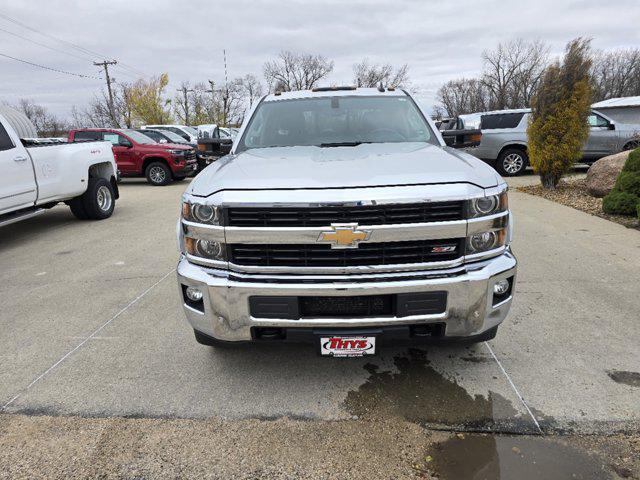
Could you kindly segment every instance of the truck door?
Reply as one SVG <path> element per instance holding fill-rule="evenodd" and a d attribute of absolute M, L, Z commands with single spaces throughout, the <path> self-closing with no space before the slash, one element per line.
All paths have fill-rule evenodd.
<path fill-rule="evenodd" d="M 114 132 L 104 132 L 103 137 L 105 141 L 109 141 L 112 145 L 114 154 L 118 168 L 123 175 L 139 173 L 136 167 L 135 155 L 132 142 L 124 136 Z"/>
<path fill-rule="evenodd" d="M 590 159 L 602 157 L 616 152 L 618 132 L 612 129 L 613 125 L 611 122 L 595 112 L 591 112 L 588 118 L 589 127 L 589 135 L 586 143 L 583 149 L 583 153 L 584 157 Z"/>
<path fill-rule="evenodd" d="M 31 160 L 26 150 L 17 138 L 12 138 L 0 121 L 0 214 L 5 213 L 34 205 L 37 197 L 37 189 Z"/>

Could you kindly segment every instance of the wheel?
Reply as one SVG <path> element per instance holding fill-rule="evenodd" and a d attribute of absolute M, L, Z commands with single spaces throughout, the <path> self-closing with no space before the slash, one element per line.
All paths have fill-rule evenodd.
<path fill-rule="evenodd" d="M 523 150 L 515 149 L 505 149 L 500 155 L 496 164 L 496 169 L 502 176 L 516 176 L 524 172 L 529 163 L 528 155 Z"/>
<path fill-rule="evenodd" d="M 155 186 L 162 186 L 166 185 L 171 182 L 172 177 L 171 172 L 169 168 L 165 163 L 161 162 L 152 162 L 146 167 L 145 174 L 148 182 Z"/>
<path fill-rule="evenodd" d="M 81 196 L 77 197 L 68 202 L 68 204 L 72 213 L 77 219 L 83 220 L 87 220 L 88 216 L 83 204 Z"/>
<path fill-rule="evenodd" d="M 96 220 L 100 220 L 108 218 L 112 215 L 115 205 L 115 197 L 113 187 L 107 179 L 90 177 L 88 181 L 87 190 L 81 195 L 73 199 L 68 203 L 72 212 L 76 218 L 84 220 L 89 219 Z"/>
<path fill-rule="evenodd" d="M 629 142 L 623 147 L 623 151 L 633 150 L 640 147 L 640 140 L 633 140 Z"/>

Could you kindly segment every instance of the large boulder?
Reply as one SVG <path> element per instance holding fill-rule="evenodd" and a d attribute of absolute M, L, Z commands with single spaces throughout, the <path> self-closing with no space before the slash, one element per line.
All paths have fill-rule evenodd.
<path fill-rule="evenodd" d="M 586 184 L 589 194 L 595 197 L 603 197 L 609 193 L 613 188 L 617 178 L 622 170 L 625 163 L 629 155 L 630 151 L 625 151 L 616 154 L 601 158 L 590 167 L 587 173 Z"/>

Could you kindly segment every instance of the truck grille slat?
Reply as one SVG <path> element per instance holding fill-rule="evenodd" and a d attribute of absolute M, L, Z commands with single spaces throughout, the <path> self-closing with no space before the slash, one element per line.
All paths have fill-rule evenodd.
<path fill-rule="evenodd" d="M 228 245 L 229 261 L 237 265 L 258 266 L 276 266 L 303 267 L 307 266 L 322 267 L 342 267 L 366 265 L 385 265 L 415 263 L 422 263 L 453 260 L 459 258 L 463 253 L 463 239 L 448 239 L 446 240 L 430 240 L 403 242 L 369 243 L 361 243 L 357 249 L 333 249 L 328 245 L 315 244 L 285 245 L 274 244 L 262 245 L 232 244 Z M 446 247 L 455 246 L 454 252 L 432 251 L 436 247 Z"/>
<path fill-rule="evenodd" d="M 352 207 L 323 207 L 319 208 L 307 207 L 293 208 L 285 207 L 281 208 L 277 207 L 270 208 L 262 207 L 249 208 L 239 207 L 231 207 L 227 209 L 227 221 L 229 226 L 246 227 L 316 227 L 328 226 L 332 223 L 357 223 L 361 225 L 377 225 L 462 220 L 464 213 L 464 201 L 448 201 L 417 204 L 400 204 Z"/>

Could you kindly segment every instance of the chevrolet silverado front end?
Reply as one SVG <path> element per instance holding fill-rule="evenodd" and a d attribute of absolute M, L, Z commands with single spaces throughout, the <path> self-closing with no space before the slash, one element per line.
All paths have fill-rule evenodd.
<path fill-rule="evenodd" d="M 179 232 L 181 254 L 178 269 L 178 282 L 185 312 L 199 342 L 210 345 L 248 341 L 315 341 L 324 355 L 375 353 L 380 343 L 392 339 L 481 341 L 493 337 L 509 311 L 515 286 L 516 260 L 510 249 L 512 223 L 505 183 L 494 170 L 476 158 L 447 147 L 431 122 L 406 92 L 398 90 L 358 89 L 323 89 L 266 96 L 252 111 L 230 153 L 197 176 L 183 196 Z"/>

